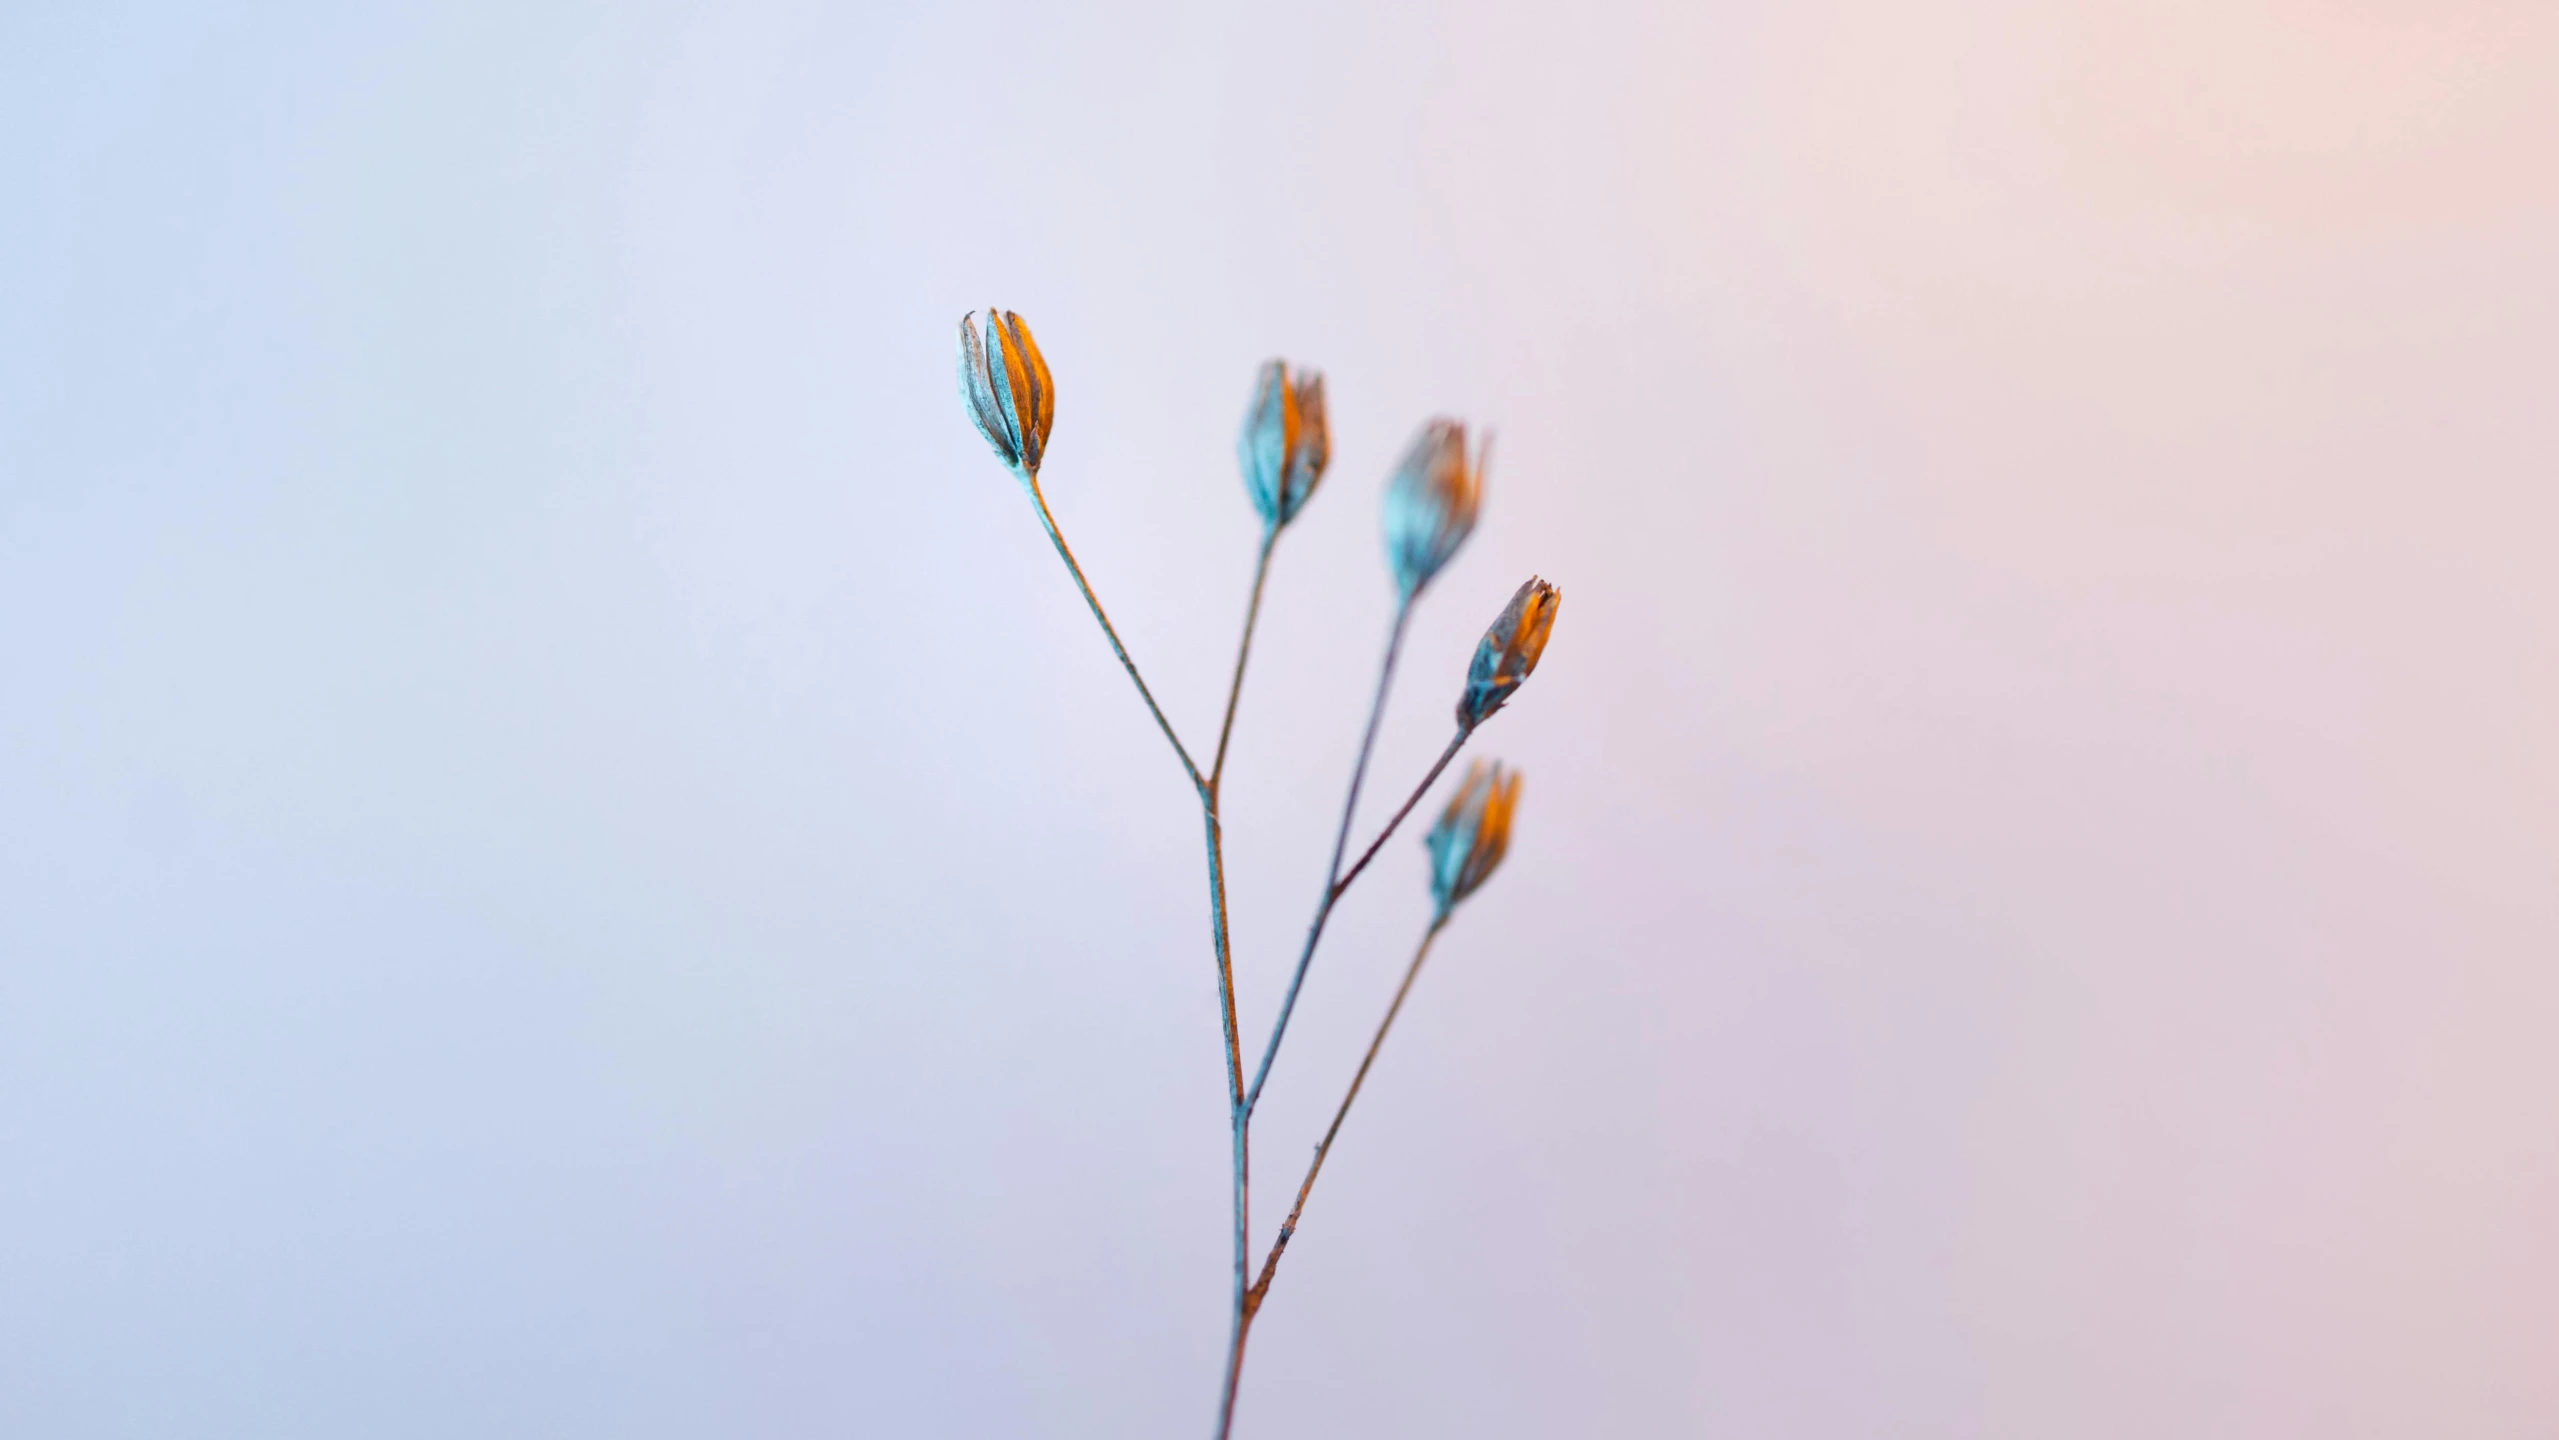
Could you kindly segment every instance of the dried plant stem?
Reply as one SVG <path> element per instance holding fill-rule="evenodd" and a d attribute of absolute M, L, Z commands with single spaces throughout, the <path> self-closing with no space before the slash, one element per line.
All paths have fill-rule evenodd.
<path fill-rule="evenodd" d="M 1230 1340 L 1217 1435 L 1223 1439 L 1230 1431 L 1238 1389 L 1243 1342 L 1248 1324 L 1246 1297 L 1249 1273 L 1249 1204 L 1250 1196 L 1248 1116 L 1241 1085 L 1240 1053 L 1231 987 L 1226 988 L 1226 1030 L 1230 1067 L 1230 1119 L 1232 1151 L 1234 1234 L 1234 1272 Z M 1211 830 L 1211 863 L 1213 872 L 1221 868 L 1221 846 L 1218 841 L 1220 785 L 1245 670 L 1279 526 L 1267 524 L 1258 551 L 1243 630 L 1240 638 L 1217 749 L 1203 797 Z M 1224 942 L 1224 903 L 1221 881 L 1216 904 L 1222 949 Z"/>
<path fill-rule="evenodd" d="M 1412 610 L 1413 596 L 1407 593 L 1398 602 L 1390 628 L 1390 634 L 1341 819 L 1337 827 L 1336 845 L 1328 865 L 1327 889 L 1337 881 L 1348 838 L 1393 675 Z"/>
<path fill-rule="evenodd" d="M 1329 883 L 1302 952 L 1268 1046 L 1263 1052 L 1252 1087 L 1241 1098 L 1235 1116 L 1236 1168 L 1239 1186 L 1248 1182 L 1249 1120 L 1270 1070 L 1329 913 L 1471 737 L 1472 728 L 1458 730 L 1419 783 L 1349 869 Z M 1284 1249 L 1313 1178 L 1311 1172 L 1258 1280 L 1248 1287 L 1239 1285 L 1217 1440 L 1225 1440 L 1229 1433 L 1246 1343 L 1280 1250 Z M 1350 1090 L 1354 1098 L 1386 1030 L 1383 1025 Z M 1398 1009 L 1420 963 L 1419 954 L 1394 1002 Z M 1423 942 L 1423 953 L 1446 919 L 1445 913 L 1435 919 Z M 1338 1114 L 1323 1144 L 1328 1147 L 1342 1120 Z M 1315 1164 L 1320 1168 L 1324 1151 L 1319 1147 Z M 1386 1023 L 1391 1025 L 1395 1010 L 1390 1009 Z M 1239 1199 L 1239 1222 L 1245 1211 Z"/>
<path fill-rule="evenodd" d="M 1259 1274 L 1247 1295 L 1248 1309 L 1257 1311 L 1274 1277 L 1276 1267 L 1296 1229 L 1312 1187 L 1377 1056 L 1414 983 L 1434 941 L 1449 919 L 1449 912 L 1443 909 L 1434 916 L 1322 1141 L 1318 1145 L 1288 1217 L 1281 1226 Z"/>
<path fill-rule="evenodd" d="M 1235 1196 L 1235 1267 L 1228 1356 L 1222 1387 L 1216 1440 L 1226 1440 L 1230 1436 L 1239 1389 L 1242 1358 L 1251 1320 L 1249 1241 L 1249 1144 L 1246 1118 L 1240 1102 L 1231 1107 Z"/>
<path fill-rule="evenodd" d="M 1202 809 L 1211 903 L 1212 937 L 1218 977 L 1229 1090 L 1233 1161 L 1235 1343 L 1229 1354 L 1240 1360 L 1249 1264 L 1249 1173 L 1241 1058 L 1224 878 L 1217 782 L 1232 720 L 1275 532 L 1265 534 L 1221 735 L 1218 757 L 1210 775 L 1201 772 L 1155 700 L 1059 529 L 1032 473 L 1016 471 L 1061 559 L 1065 563 L 1119 660 L 1191 780 Z M 1231 1360 L 1219 1433 L 1223 1437 L 1231 1424 L 1236 1378 Z"/>
<path fill-rule="evenodd" d="M 1279 526 L 1266 525 L 1259 547 L 1243 630 L 1234 665 L 1217 747 L 1209 775 L 1208 786 L 1213 794 L 1221 782 L 1244 675 Z"/>
<path fill-rule="evenodd" d="M 1371 862 L 1402 822 L 1418 804 L 1471 737 L 1473 726 L 1459 729 L 1448 743 L 1420 782 L 1360 856 L 1335 884 L 1334 891 L 1336 900 Z"/>
<path fill-rule="evenodd" d="M 1117 656 L 1193 783 L 1203 809 L 1211 891 L 1213 942 L 1219 978 L 1230 1087 L 1230 1104 L 1240 1109 L 1243 1097 L 1240 1049 L 1235 1006 L 1222 858 L 1222 837 L 1214 782 L 1203 776 L 1153 697 L 1057 526 L 1034 477 L 1024 472 L 1021 478 L 1055 547 L 1068 568 Z M 1258 608 L 1259 578 L 1257 574 L 1254 608 Z M 1240 689 L 1241 663 L 1239 656 L 1236 688 Z M 1240 1231 L 1242 1204 L 1238 1201 Z M 1263 547 L 1266 564 L 1269 546 Z"/>
<path fill-rule="evenodd" d="M 1349 869 L 1330 878 L 1307 936 L 1271 1036 L 1259 1062 L 1254 1080 L 1244 1096 L 1244 1106 L 1248 1119 L 1267 1080 L 1330 912 L 1470 738 L 1472 729 L 1459 729 L 1409 796 Z"/>
<path fill-rule="evenodd" d="M 1187 775 L 1206 803 L 1208 783 L 1156 702 L 1081 569 L 1048 508 L 1035 476 L 1027 471 L 1015 471 L 1029 495 L 1056 550 L 1071 573 L 1112 648 L 1164 736 L 1172 746 Z"/>
<path fill-rule="evenodd" d="M 1249 1328 L 1300 1215 L 1314 1179 L 1446 915 L 1435 918 L 1322 1144 L 1257 1280 L 1252 1277 L 1249 1250 L 1249 1120 L 1284 1036 L 1330 912 L 1465 744 L 1472 727 L 1458 731 L 1422 780 L 1346 872 L 1342 863 L 1411 609 L 1410 596 L 1398 604 L 1332 853 L 1324 894 L 1249 1092 L 1244 1085 L 1224 877 L 1220 787 L 1278 528 L 1267 525 L 1258 549 L 1252 586 L 1211 767 L 1204 775 L 1153 696 L 1058 526 L 1033 475 L 1019 473 L 1046 531 L 1118 659 L 1190 779 L 1201 805 L 1229 1089 L 1232 1151 L 1234 1267 L 1232 1329 L 1217 1432 L 1219 1440 L 1230 1436 Z"/>
<path fill-rule="evenodd" d="M 1399 599 L 1385 653 L 1328 868 L 1325 895 L 1292 978 L 1250 1092 L 1239 1091 L 1233 1117 L 1235 1142 L 1239 1227 L 1249 1207 L 1249 1120 L 1293 1010 L 1325 919 L 1341 892 L 1338 874 L 1411 610 L 1411 594 Z M 1239 1230 L 1234 1314 L 1217 1437 L 1225 1440 L 1230 1431 L 1255 1300 L 1248 1288 L 1249 1232 Z M 1244 644 L 1249 647 L 1253 614 L 1258 601 L 1275 527 L 1265 539 L 1255 581 L 1254 602 L 1248 613 Z M 1239 650 L 1237 680 L 1239 686 L 1244 655 Z M 1234 698 L 1231 692 L 1227 722 L 1231 725 Z M 1221 736 L 1219 764 L 1222 768 L 1225 739 Z"/>
<path fill-rule="evenodd" d="M 1232 1149 L 1233 1285 L 1231 1338 L 1218 1433 L 1222 1440 L 1230 1429 L 1240 1373 L 1240 1362 L 1248 1320 L 1246 1311 L 1250 1239 L 1249 1204 L 1250 1192 L 1247 1114 L 1243 1103 L 1238 1034 L 1228 946 L 1227 921 L 1222 871 L 1222 836 L 1212 788 L 1204 793 L 1204 807 L 1230 1087 L 1230 1129 Z"/>
<path fill-rule="evenodd" d="M 1323 925 L 1341 891 L 1340 876 L 1342 860 L 1364 780 L 1412 608 L 1412 596 L 1400 598 L 1390 628 L 1389 637 L 1345 803 L 1338 826 L 1335 847 L 1329 860 L 1325 891 L 1265 1049 L 1253 1084 L 1243 1097 L 1247 1118 L 1255 1105 L 1291 1017 Z"/>

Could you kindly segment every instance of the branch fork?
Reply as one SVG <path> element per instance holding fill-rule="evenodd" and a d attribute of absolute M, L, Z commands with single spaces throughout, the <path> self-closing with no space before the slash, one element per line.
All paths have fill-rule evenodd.
<path fill-rule="evenodd" d="M 1189 781 L 1201 810 L 1229 1098 L 1233 1217 L 1233 1301 L 1216 1436 L 1230 1436 L 1247 1339 L 1326 1159 L 1432 946 L 1456 906 L 1501 861 L 1517 779 L 1475 762 L 1430 836 L 1435 913 L 1256 1275 L 1250 1268 L 1250 1123 L 1286 1034 L 1331 912 L 1479 728 L 1527 678 L 1543 648 L 1558 600 L 1552 587 L 1532 577 L 1478 645 L 1451 740 L 1372 840 L 1345 869 L 1344 859 L 1414 603 L 1472 532 L 1478 516 L 1487 443 L 1471 447 L 1463 424 L 1434 419 L 1415 438 L 1388 482 L 1385 511 L 1387 551 L 1397 595 L 1385 651 L 1316 909 L 1274 1023 L 1247 1086 L 1238 1023 L 1224 868 L 1221 790 L 1245 673 L 1277 539 L 1314 492 L 1331 457 L 1322 377 L 1272 361 L 1263 368 L 1238 448 L 1248 492 L 1263 520 L 1246 610 L 1210 765 L 1203 771 L 1153 695 L 1057 524 L 1038 482 L 1056 399 L 1049 371 L 1027 326 L 1012 312 L 989 310 L 982 332 L 973 313 L 962 321 L 959 368 L 962 396 L 975 425 L 1025 491 L 1063 564 Z"/>

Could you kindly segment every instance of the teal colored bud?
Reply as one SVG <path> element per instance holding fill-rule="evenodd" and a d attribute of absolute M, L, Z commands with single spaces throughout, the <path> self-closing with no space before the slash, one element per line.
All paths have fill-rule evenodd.
<path fill-rule="evenodd" d="M 1329 460 L 1329 434 L 1322 374 L 1299 369 L 1293 376 L 1285 362 L 1274 358 L 1263 365 L 1238 444 L 1239 460 L 1249 495 L 1267 525 L 1275 528 L 1289 523 L 1311 496 Z"/>
<path fill-rule="evenodd" d="M 1005 464 L 1026 478 L 1036 477 L 1054 417 L 1054 394 L 1049 371 L 1027 325 L 1013 312 L 988 309 L 982 336 L 973 311 L 960 322 L 959 385 L 971 419 Z"/>
<path fill-rule="evenodd" d="M 1485 882 L 1505 857 L 1520 781 L 1518 772 L 1478 760 L 1471 763 L 1464 778 L 1424 841 L 1431 861 L 1430 887 L 1439 916 L 1444 917 Z"/>
<path fill-rule="evenodd" d="M 1497 711 L 1533 672 L 1546 645 L 1560 604 L 1560 591 L 1541 579 L 1533 576 L 1518 591 L 1478 644 L 1456 714 L 1459 727 L 1470 730 Z"/>
<path fill-rule="evenodd" d="M 1481 499 L 1483 473 L 1490 440 L 1470 459 L 1464 424 L 1444 418 L 1430 421 L 1411 445 L 1388 484 L 1384 514 L 1385 545 L 1401 598 L 1409 602 L 1445 566 L 1474 528 Z"/>

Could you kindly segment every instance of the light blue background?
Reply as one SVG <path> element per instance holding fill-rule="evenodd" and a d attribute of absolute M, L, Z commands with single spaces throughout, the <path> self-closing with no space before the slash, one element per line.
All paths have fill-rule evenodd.
<path fill-rule="evenodd" d="M 1156 1436 L 1206 1432 L 1223 1329 L 1227 1153 L 1195 820 L 1179 777 L 951 388 L 953 321 L 992 302 L 1033 321 L 1061 387 L 1050 494 L 1178 724 L 1210 728 L 1254 538 L 1230 449 L 1254 365 L 1276 351 L 1330 372 L 1338 465 L 1280 554 L 1229 800 L 1246 1029 L 1261 1029 L 1313 894 L 1385 614 L 1377 486 L 1411 427 L 1442 410 L 1499 428 L 1487 524 L 1422 612 L 1380 759 L 1384 797 L 1435 752 L 1473 635 L 1532 569 L 1567 594 L 1546 667 L 1481 742 L 1528 772 L 1514 857 L 1448 935 L 1334 1160 L 1256 1335 L 1242 1433 L 1260 1436 L 2517 1436 L 2559 1424 L 2559 711 L 2554 282 L 2553 23 L 2539 6 L 2279 3 L 1899 6 L 1786 6 L 10 5 L 0 22 L 0 1432 L 12 1436 Z M 1425 915 L 1418 848 L 1400 839 L 1340 917 L 1258 1130 L 1265 1234 Z"/>

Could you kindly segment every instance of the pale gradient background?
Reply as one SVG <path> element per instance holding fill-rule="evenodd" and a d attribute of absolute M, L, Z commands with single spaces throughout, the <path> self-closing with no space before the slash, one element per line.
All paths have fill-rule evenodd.
<path fill-rule="evenodd" d="M 1206 1433 L 1225 1298 L 1223 1102 L 1191 802 L 1018 497 L 962 420 L 949 375 L 954 319 L 992 301 L 1032 318 L 1061 383 L 1051 493 L 1179 722 L 1210 724 L 1253 538 L 1230 447 L 1254 362 L 1277 351 L 1330 371 L 1339 465 L 1281 554 L 1230 798 L 1247 1024 L 1259 1028 L 1312 895 L 1386 609 L 1374 503 L 1392 453 L 1436 409 L 1500 427 L 1488 523 L 1424 610 L 1381 762 L 1390 789 L 1433 751 L 1472 635 L 1532 567 L 1568 593 L 1546 668 L 1482 740 L 1529 771 L 1514 858 L 1449 935 L 1350 1130 L 1258 1331 L 1243 1430 L 1254 1437 L 2552 1437 L 2559 1408 L 2559 15 L 2539 0 L 1518 6 L 69 5 L 18 0 L 0 15 L 0 1422 L 9 1437 L 1182 1436 Z M 1344 914 L 1260 1128 L 1268 1224 L 1424 916 L 1418 851 L 1401 839 Z"/>

